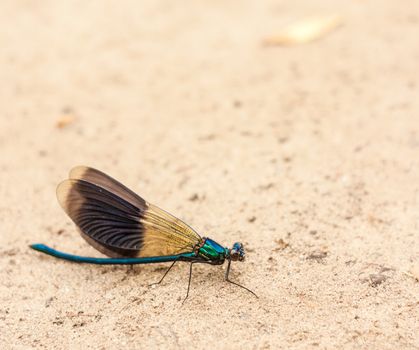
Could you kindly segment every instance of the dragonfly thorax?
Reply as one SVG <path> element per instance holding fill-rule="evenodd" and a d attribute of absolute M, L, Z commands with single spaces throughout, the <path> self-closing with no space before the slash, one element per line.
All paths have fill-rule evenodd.
<path fill-rule="evenodd" d="M 213 240 L 209 238 L 203 238 L 202 242 L 198 245 L 196 252 L 197 255 L 212 264 L 223 264 L 225 260 L 229 254 L 229 250 L 223 247 L 219 244 Z"/>
<path fill-rule="evenodd" d="M 245 253 L 243 244 L 239 242 L 234 243 L 232 248 L 230 249 L 222 246 L 213 240 L 209 238 L 203 238 L 201 242 L 196 246 L 194 250 L 196 255 L 197 256 L 212 264 L 223 264 L 225 260 L 238 261 L 245 261 Z"/>

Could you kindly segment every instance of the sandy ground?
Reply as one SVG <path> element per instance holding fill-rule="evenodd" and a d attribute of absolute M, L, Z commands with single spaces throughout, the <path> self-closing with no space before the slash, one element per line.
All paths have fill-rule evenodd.
<path fill-rule="evenodd" d="M 0 150 L 0 330 L 1 349 L 47 348 L 52 349 L 238 348 L 251 349 L 281 348 L 294 349 L 419 349 L 419 283 L 407 272 L 419 266 L 419 5 L 417 1 L 329 1 L 196 1 L 192 2 L 170 1 L 26 1 L 2 1 L 0 5 Z M 242 240 L 247 248 L 247 261 L 234 264 L 232 277 L 255 291 L 260 299 L 223 281 L 223 267 L 200 266 L 195 269 L 190 297 L 182 307 L 187 285 L 188 265 L 177 265 L 160 287 L 148 287 L 162 276 L 166 264 L 134 267 L 108 267 L 79 265 L 53 259 L 28 249 L 29 243 L 42 242 L 69 252 L 97 257 L 101 255 L 85 243 L 56 201 L 55 188 L 72 166 L 86 164 L 109 173 L 149 200 L 188 222 L 197 231 L 227 246 Z M 345 24 L 319 41 L 292 47 L 263 47 L 263 38 L 276 34 L 283 25 L 311 13 L 340 13 Z"/>

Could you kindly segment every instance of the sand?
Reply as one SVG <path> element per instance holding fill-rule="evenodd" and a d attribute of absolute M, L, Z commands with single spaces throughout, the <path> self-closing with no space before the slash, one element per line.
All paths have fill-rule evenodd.
<path fill-rule="evenodd" d="M 417 1 L 339 1 L 300 1 L 206 1 L 184 2 L 162 1 L 2 1 L 0 5 L 0 102 L 1 108 L 0 131 L 0 349 L 97 349 L 210 348 L 223 349 L 419 349 L 419 284 L 413 274 L 419 263 L 419 44 L 419 6 Z M 30 243 L 41 242 L 69 252 L 90 256 L 101 256 L 83 240 L 57 202 L 54 189 L 74 165 L 89 165 L 107 172 L 150 201 L 186 221 L 200 233 L 228 246 L 241 240 L 247 249 L 247 261 L 234 263 L 231 278 L 255 291 L 260 298 L 223 281 L 223 266 L 195 266 L 189 300 L 181 305 L 186 293 L 189 265 L 179 263 L 160 286 L 149 287 L 162 276 L 167 264 L 130 267 L 78 265 L 44 256 L 27 248 Z M 263 45 L 264 38 L 274 36 L 288 23 L 312 14 L 338 13 L 344 24 L 316 41 L 288 47 Z"/>

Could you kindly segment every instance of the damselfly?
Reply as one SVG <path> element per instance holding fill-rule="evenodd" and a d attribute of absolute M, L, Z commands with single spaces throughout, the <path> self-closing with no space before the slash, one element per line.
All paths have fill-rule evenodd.
<path fill-rule="evenodd" d="M 225 261 L 229 262 L 225 273 L 225 280 L 248 291 L 257 297 L 253 291 L 229 279 L 231 261 L 245 261 L 245 251 L 242 243 L 234 243 L 231 249 L 222 246 L 210 238 L 202 237 L 189 226 L 167 212 L 151 204 L 120 183 L 104 173 L 89 167 L 80 166 L 72 169 L 68 179 L 59 184 L 57 188 L 57 195 L 59 202 L 64 210 L 78 227 L 83 238 L 91 245 L 110 258 L 85 257 L 61 252 L 43 244 L 31 244 L 31 248 L 58 258 L 79 263 L 87 263 L 104 265 L 111 264 L 128 265 L 173 262 L 157 284 L 161 283 L 167 274 L 178 261 L 190 262 L 190 269 L 188 287 L 185 301 L 189 294 L 193 264 L 198 263 L 222 265 Z"/>

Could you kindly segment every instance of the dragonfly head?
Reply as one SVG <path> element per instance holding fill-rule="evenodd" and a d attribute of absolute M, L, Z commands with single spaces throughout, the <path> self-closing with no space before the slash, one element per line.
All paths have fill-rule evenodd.
<path fill-rule="evenodd" d="M 237 242 L 233 244 L 233 246 L 229 251 L 229 256 L 232 261 L 244 261 L 245 259 L 245 253 L 243 244 L 239 242 Z"/>

